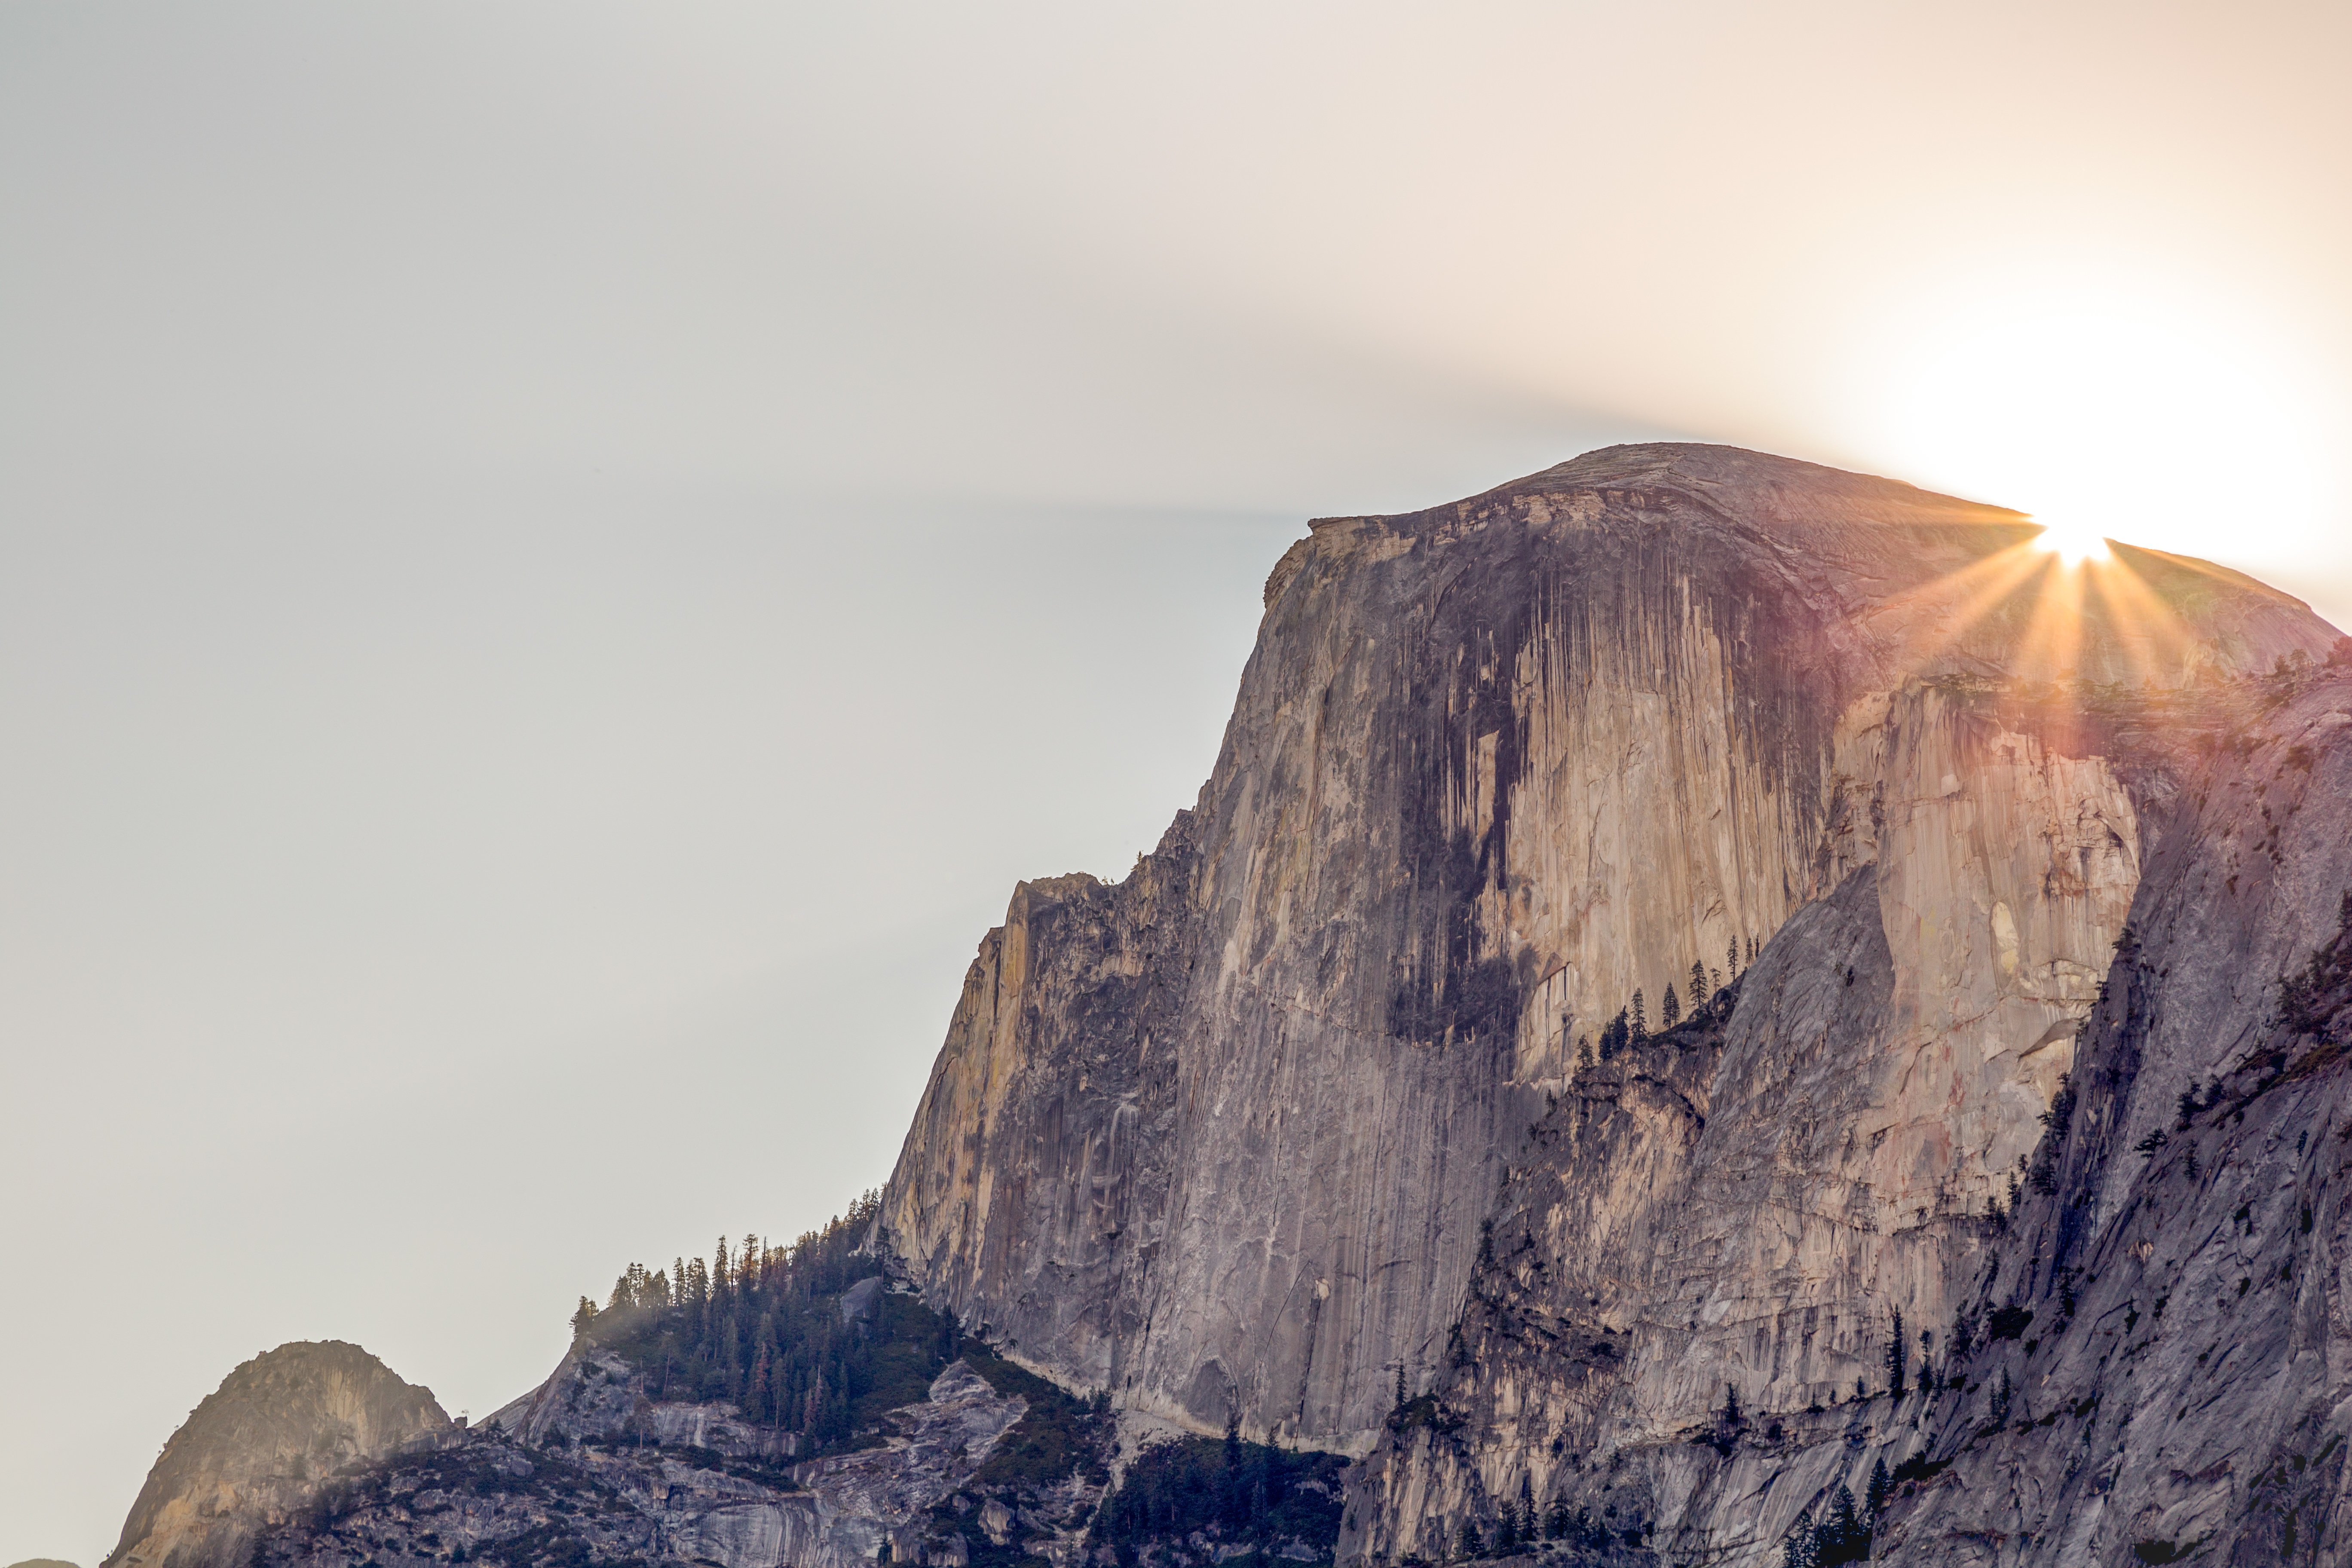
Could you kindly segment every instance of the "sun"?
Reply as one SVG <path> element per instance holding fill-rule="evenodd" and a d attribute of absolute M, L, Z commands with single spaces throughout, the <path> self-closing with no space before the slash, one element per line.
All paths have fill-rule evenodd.
<path fill-rule="evenodd" d="M 2036 543 L 2071 565 L 2108 556 L 2102 534 L 2158 550 L 2274 570 L 2330 542 L 2323 412 L 2335 405 L 2290 332 L 2241 300 L 2190 277 L 2158 276 L 2141 258 L 2018 258 L 1918 279 L 1889 295 L 1855 369 L 1879 461 L 1924 487 L 2026 511 L 2045 528 Z"/>
<path fill-rule="evenodd" d="M 2042 531 L 2033 541 L 2034 547 L 2056 553 L 2062 565 L 2072 567 L 2089 562 L 2105 561 L 2109 555 L 2108 544 L 2095 525 L 2075 522 L 2042 522 Z"/>

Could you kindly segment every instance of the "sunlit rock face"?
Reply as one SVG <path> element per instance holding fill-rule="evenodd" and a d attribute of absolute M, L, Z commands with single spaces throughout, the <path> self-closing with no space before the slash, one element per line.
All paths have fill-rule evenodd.
<path fill-rule="evenodd" d="M 358 1345 L 329 1342 L 287 1344 L 239 1365 L 171 1437 L 150 1473 L 106 1568 L 245 1568 L 258 1533 L 299 1514 L 340 1468 L 391 1454 L 404 1445 L 431 1438 L 450 1425 L 428 1390 L 405 1383 Z"/>
<path fill-rule="evenodd" d="M 922 1291 L 1061 1381 L 1188 1424 L 1362 1453 L 1342 1554 L 1436 1556 L 1465 1521 L 1572 1498 L 1626 1552 L 1633 1524 L 1698 1551 L 1767 1553 L 1853 1454 L 1841 1405 L 1858 1377 L 1881 1389 L 1891 1315 L 1944 1334 L 1979 1283 L 2074 1055 L 2150 865 L 2182 848 L 2195 736 L 2234 722 L 2250 672 L 2325 658 L 2335 634 L 2297 602 L 2230 573 L 2137 551 L 2093 576 L 2060 574 L 2016 514 L 1727 447 L 1612 447 L 1461 503 L 1400 517 L 1324 520 L 1278 563 L 1223 750 L 1198 803 L 1119 885 L 1074 876 L 1024 885 L 976 961 L 885 1201 L 879 1238 Z M 1687 1007 L 1694 965 L 1738 992 L 1680 1037 L 1582 1064 L 1638 990 L 1655 1029 L 1669 985 Z M 1780 1421 L 1776 1458 L 1709 1433 L 1727 1390 Z M 1785 1508 L 1738 1503 L 1737 1478 L 1783 1477 Z M 1400 1378 L 1427 1416 L 1392 1423 Z"/>

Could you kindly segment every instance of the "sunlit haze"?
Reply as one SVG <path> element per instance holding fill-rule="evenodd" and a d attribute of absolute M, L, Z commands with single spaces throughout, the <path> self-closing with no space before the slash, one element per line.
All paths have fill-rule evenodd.
<path fill-rule="evenodd" d="M 2149 264 L 2117 256 L 2105 268 L 1955 274 L 1940 296 L 1910 302 L 1913 321 L 1889 361 L 1876 365 L 1886 405 L 1876 444 L 1901 459 L 1888 467 L 1919 482 L 2015 506 L 2046 523 L 2053 546 L 2074 558 L 2097 551 L 2101 536 L 2277 570 L 2332 551 L 2330 461 L 2342 451 L 2328 375 L 2268 300 L 2233 304 L 2220 287 L 2156 286 Z"/>
<path fill-rule="evenodd" d="M 1432 505 L 1622 439 L 1719 440 L 1887 475 L 2032 513 L 2069 562 L 2107 537 L 2224 562 L 2352 623 L 2351 8 L 2339 5 L 88 5 L 18 0 L 0 23 L 0 1244 L 23 1285 L 1 1291 L 0 1557 L 100 1558 L 163 1437 L 236 1363 L 285 1339 L 348 1337 L 477 1415 L 531 1385 L 562 1352 L 572 1303 L 626 1265 L 816 1225 L 887 1173 L 974 946 L 1020 877 L 1126 870 L 1209 773 L 1272 563 L 1311 516 Z"/>

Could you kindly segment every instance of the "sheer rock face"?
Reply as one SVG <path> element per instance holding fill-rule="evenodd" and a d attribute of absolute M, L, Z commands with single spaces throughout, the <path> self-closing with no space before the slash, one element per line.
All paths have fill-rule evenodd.
<path fill-rule="evenodd" d="M 2047 1565 L 2176 1561 L 2342 1563 L 2352 1314 L 2343 1276 L 2352 1222 L 2340 1198 L 2352 1110 L 2352 668 L 2328 668 L 2241 690 L 2180 752 L 2147 819 L 2158 829 L 2125 937 L 2084 1027 L 2070 1089 L 2028 1162 L 2007 1222 L 1957 1214 L 1889 1225 L 1863 1170 L 1901 1018 L 1885 932 L 1885 865 L 1867 866 L 1777 933 L 1723 1018 L 1580 1074 L 1502 1191 L 1491 1256 L 1466 1292 L 1460 1353 L 1353 1479 L 1356 1523 L 1341 1556 L 1427 1555 L 1522 1499 L 1566 1512 L 1622 1559 L 1770 1563 L 1799 1523 L 1823 1518 L 1840 1484 L 1863 1499 L 1874 1465 L 1903 1477 L 1879 1518 L 1873 1563 Z M 1895 1311 L 1903 1312 L 1906 1394 L 1889 1395 Z"/>
<path fill-rule="evenodd" d="M 241 1364 L 194 1411 L 164 1447 L 134 1504 L 107 1568 L 242 1568 L 257 1533 L 301 1510 L 333 1471 L 353 1462 L 379 1458 L 411 1442 L 430 1438 L 450 1424 L 428 1390 L 404 1382 L 362 1348 L 338 1342 L 289 1343 Z"/>
<path fill-rule="evenodd" d="M 1892 483 L 1724 448 L 1649 446 L 1603 450 L 1467 501 L 1403 517 L 1324 520 L 1279 563 L 1219 762 L 1198 803 L 1120 885 L 1077 876 L 1024 885 L 980 952 L 884 1203 L 878 1238 L 931 1301 L 1000 1336 L 1039 1371 L 1185 1424 L 1364 1453 L 1348 1551 L 1426 1554 L 1462 1519 L 1708 1425 L 1727 1384 L 1788 1424 L 1876 1368 L 1891 1311 L 1942 1332 L 1979 1279 L 2021 1159 L 2030 1157 L 2150 863 L 2191 852 L 2212 825 L 2182 815 L 2198 765 L 2179 738 L 2236 702 L 2245 673 L 2325 654 L 2335 634 L 2295 601 L 2218 568 L 2130 551 L 2088 591 L 2029 549 L 2023 519 Z M 1710 990 L 1747 961 L 1762 945 L 1734 1010 L 1669 1062 L 1651 1046 L 1581 1071 L 1580 1050 L 1633 996 L 1686 998 L 1696 960 Z M 1483 1332 L 1473 1278 L 1592 1352 L 1467 1384 L 1448 1336 Z M 1727 1542 L 1697 1497 L 1732 1458 L 1681 1440 L 1643 1480 L 1643 1510 Z M 1476 1261 L 1486 1220 L 1546 1269 L 1508 1289 Z M 1390 1430 L 1399 1371 L 1465 1422 Z"/>

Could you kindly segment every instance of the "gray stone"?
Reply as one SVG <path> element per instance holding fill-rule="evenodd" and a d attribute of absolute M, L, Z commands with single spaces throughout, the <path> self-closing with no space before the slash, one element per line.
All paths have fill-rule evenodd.
<path fill-rule="evenodd" d="M 258 1531 L 300 1515 L 340 1468 L 388 1456 L 406 1445 L 431 1442 L 452 1428 L 429 1390 L 404 1383 L 358 1345 L 329 1342 L 285 1344 L 238 1366 L 167 1442 L 130 1512 L 107 1568 L 243 1568 Z"/>

